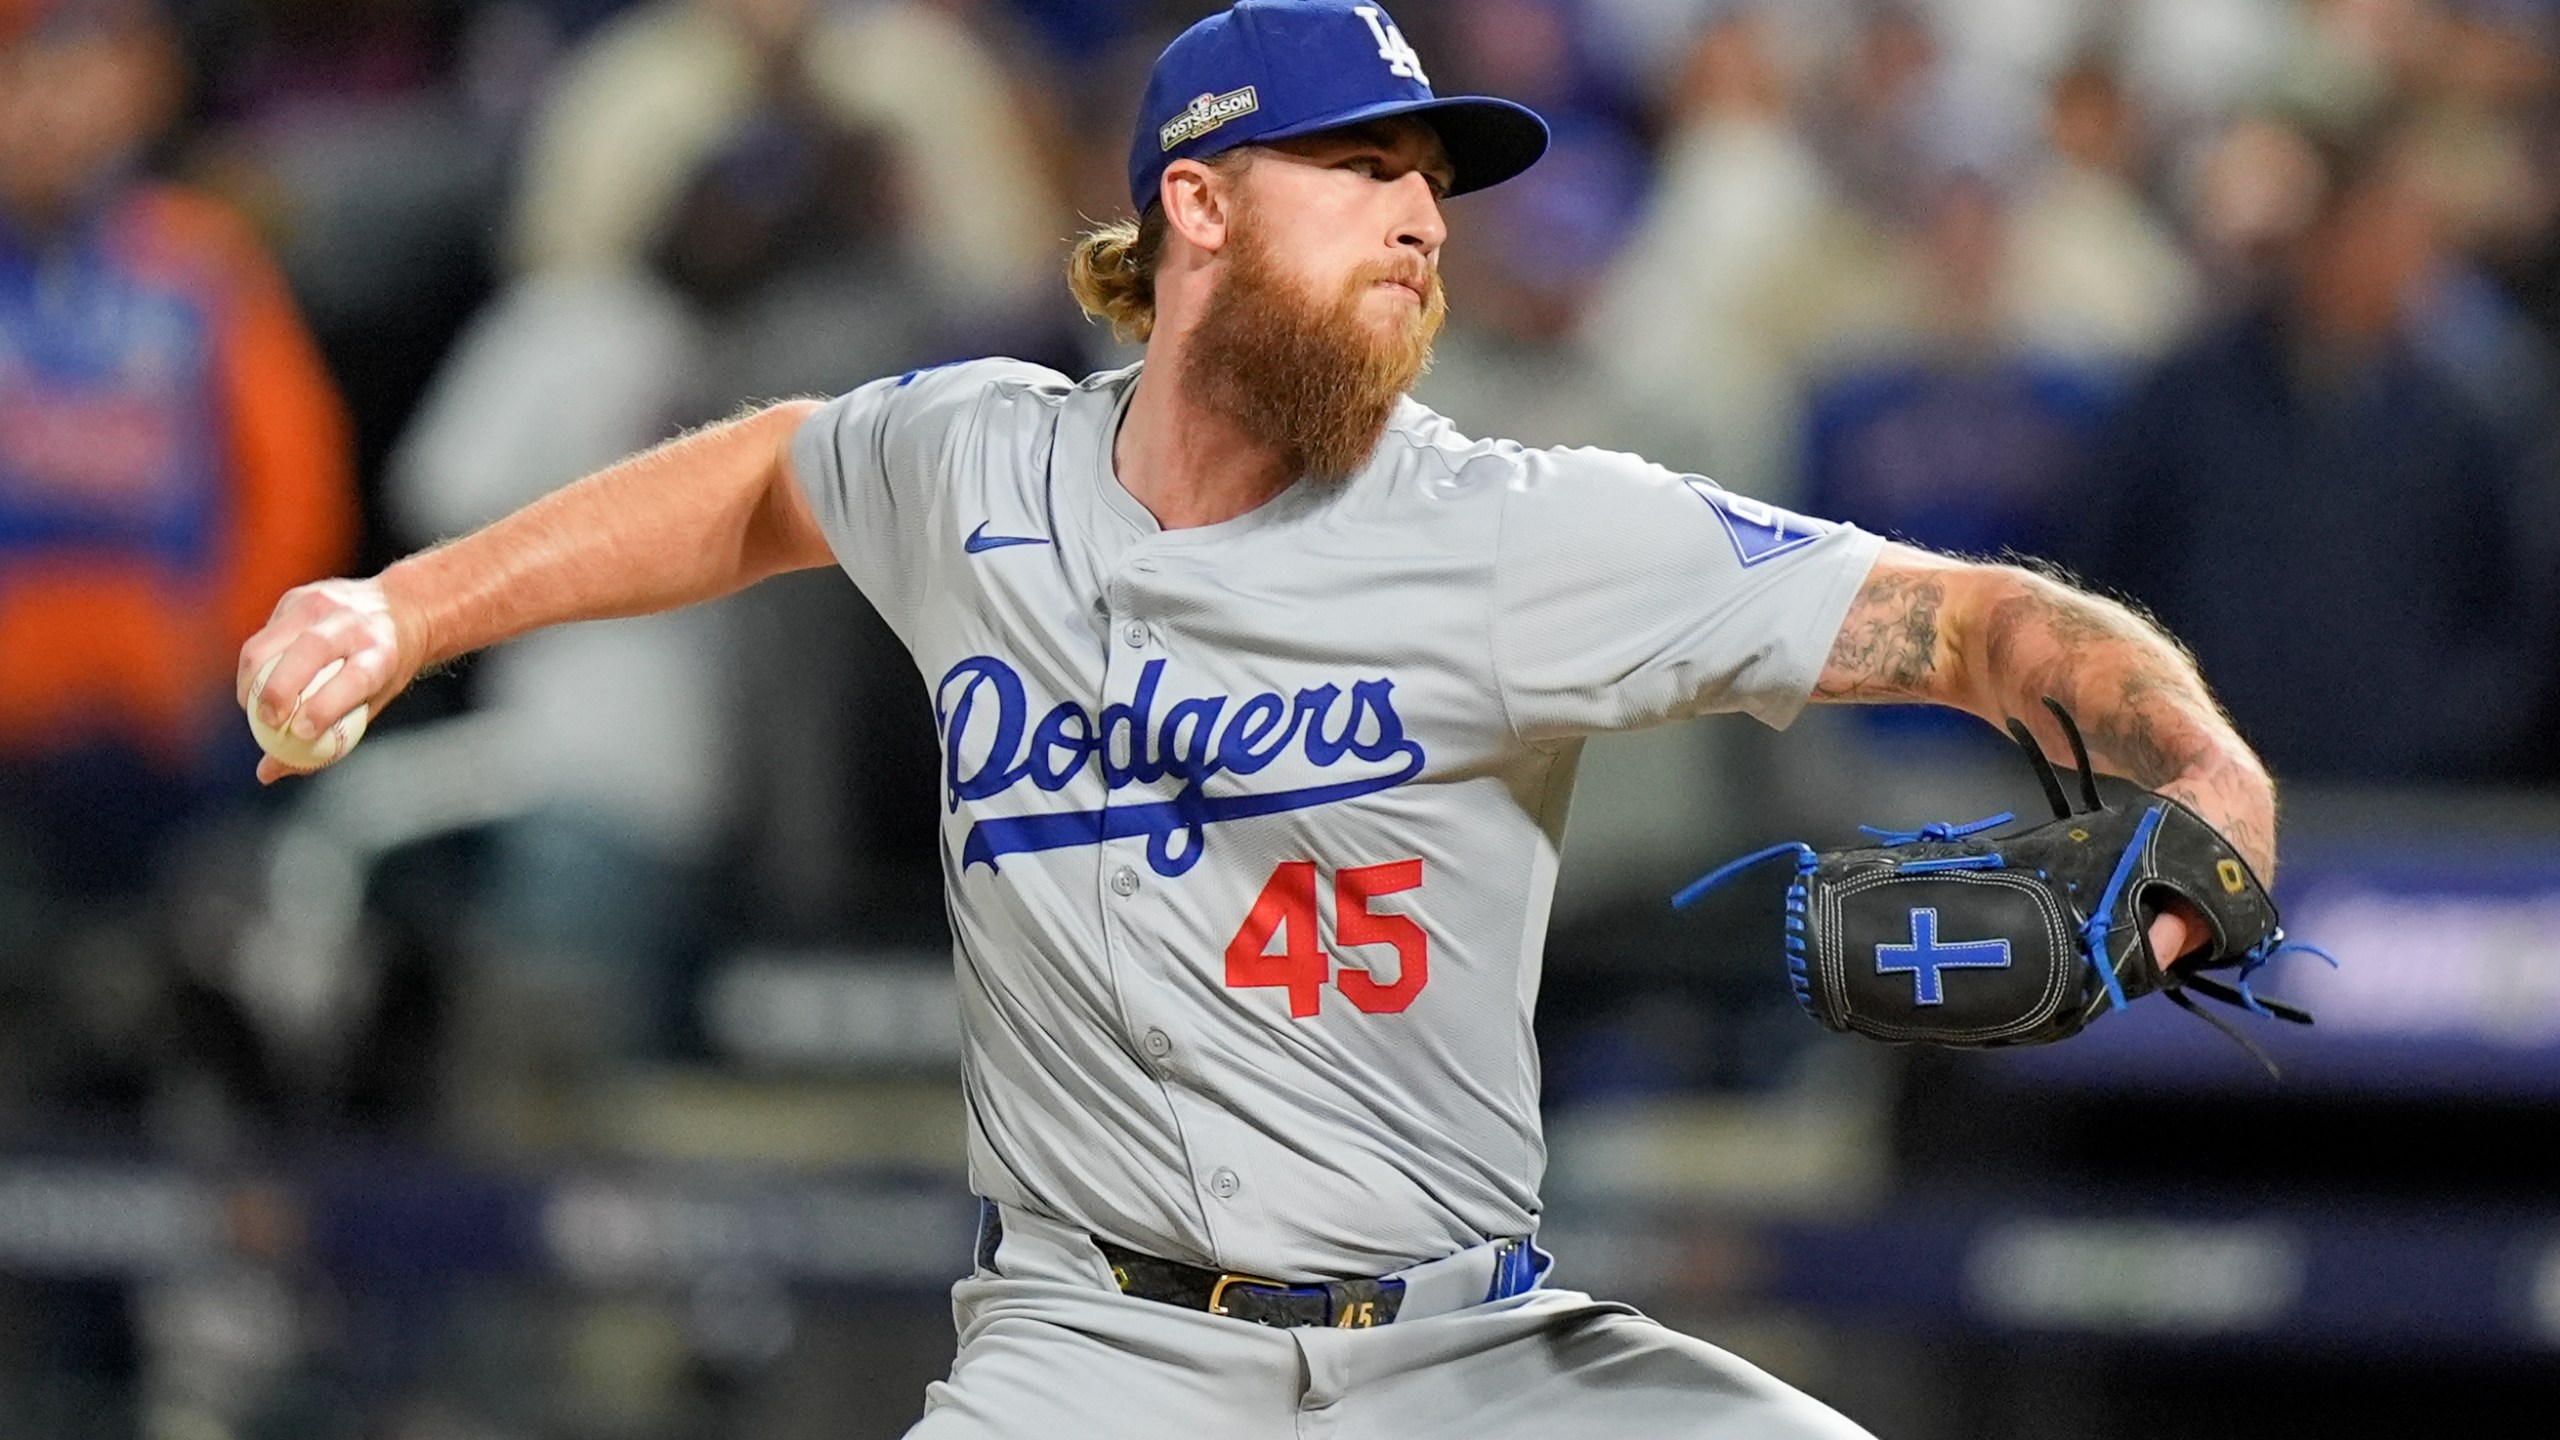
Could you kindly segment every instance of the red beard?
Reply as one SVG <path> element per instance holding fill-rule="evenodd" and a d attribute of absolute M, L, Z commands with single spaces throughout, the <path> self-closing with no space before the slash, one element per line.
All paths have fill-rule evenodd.
<path fill-rule="evenodd" d="M 1295 469 L 1319 481 L 1339 482 L 1366 465 L 1398 400 L 1429 367 L 1432 344 L 1446 316 L 1445 296 L 1436 270 L 1419 263 L 1380 262 L 1359 267 L 1329 304 L 1309 295 L 1264 247 L 1250 212 L 1239 212 L 1227 252 L 1229 267 L 1188 339 L 1182 383 L 1204 406 L 1230 417 L 1253 439 L 1281 450 Z M 1375 284 L 1399 279 L 1424 284 L 1427 297 L 1415 313 L 1399 316 L 1391 332 L 1382 336 L 1360 311 Z"/>

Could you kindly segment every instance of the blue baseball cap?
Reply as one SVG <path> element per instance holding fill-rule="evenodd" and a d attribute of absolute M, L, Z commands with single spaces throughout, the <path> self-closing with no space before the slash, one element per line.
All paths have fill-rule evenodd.
<path fill-rule="evenodd" d="M 1168 46 L 1153 66 L 1132 144 L 1129 167 L 1132 201 L 1140 212 L 1157 199 L 1162 174 L 1175 159 L 1205 157 L 1245 144 L 1295 137 L 1400 115 L 1417 115 L 1436 129 L 1456 170 L 1451 195 L 1483 188 L 1519 174 L 1537 160 L 1548 144 L 1548 126 L 1535 112 L 1514 102 L 1487 97 L 1436 97 L 1419 59 L 1381 5 L 1330 0 L 1243 0 L 1189 27 Z"/>

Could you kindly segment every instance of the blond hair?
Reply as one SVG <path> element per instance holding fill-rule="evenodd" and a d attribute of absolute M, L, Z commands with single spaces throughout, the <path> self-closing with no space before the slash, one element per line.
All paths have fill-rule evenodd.
<path fill-rule="evenodd" d="M 1162 205 L 1151 204 L 1140 219 L 1115 221 L 1080 235 L 1067 260 L 1067 283 L 1078 304 L 1088 316 L 1107 321 L 1116 340 L 1140 344 L 1150 337 L 1155 319 L 1155 274 L 1167 228 Z"/>

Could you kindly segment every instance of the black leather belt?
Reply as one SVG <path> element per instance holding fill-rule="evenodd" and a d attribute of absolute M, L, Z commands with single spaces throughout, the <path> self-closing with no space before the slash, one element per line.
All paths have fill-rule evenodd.
<path fill-rule="evenodd" d="M 1113 1278 L 1123 1293 L 1167 1304 L 1279 1328 L 1303 1327 L 1368 1328 L 1393 1322 L 1401 1306 L 1406 1284 L 1398 1279 L 1357 1279 L 1295 1285 L 1239 1273 L 1223 1272 L 1140 1254 L 1097 1239 L 1095 1243 L 1111 1266 Z"/>
<path fill-rule="evenodd" d="M 1142 1254 L 1097 1238 L 1092 1241 L 1110 1266 L 1111 1275 L 1122 1293 L 1155 1302 L 1278 1328 L 1369 1328 L 1394 1322 L 1403 1307 L 1407 1285 L 1401 1278 L 1385 1277 L 1294 1284 L 1242 1273 L 1227 1272 Z M 1534 1288 L 1544 1272 L 1545 1256 L 1524 1240 L 1501 1241 L 1487 1300 L 1506 1298 Z M 1000 1210 L 983 1201 L 976 1257 L 980 1268 L 992 1271 L 1003 1233 Z"/>

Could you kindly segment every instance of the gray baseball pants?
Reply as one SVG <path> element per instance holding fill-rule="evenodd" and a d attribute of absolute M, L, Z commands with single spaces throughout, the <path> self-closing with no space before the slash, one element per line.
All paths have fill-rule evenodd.
<path fill-rule="evenodd" d="M 1449 1440 L 1546 1440 L 1583 1435 L 1628 1440 L 1873 1440 L 1840 1414 L 1720 1349 L 1665 1328 L 1628 1307 L 1571 1291 L 1540 1289 L 1501 1301 L 1368 1329 L 1271 1328 L 1118 1294 L 1097 1251 L 1060 1233 L 1026 1235 L 1010 1213 L 995 1272 L 982 1271 L 953 1289 L 960 1346 L 950 1377 L 928 1387 L 925 1415 L 908 1440 Z"/>

